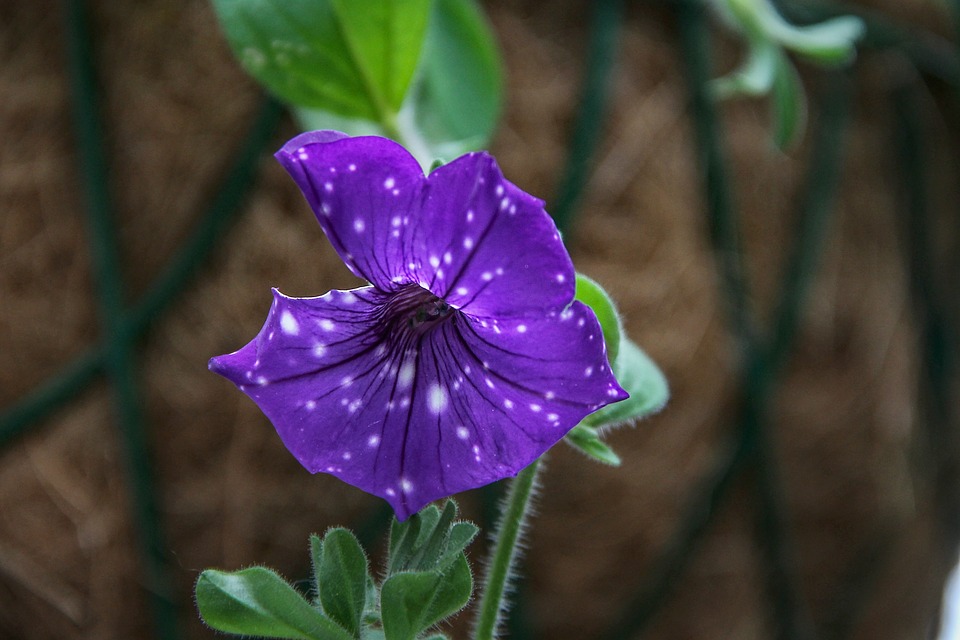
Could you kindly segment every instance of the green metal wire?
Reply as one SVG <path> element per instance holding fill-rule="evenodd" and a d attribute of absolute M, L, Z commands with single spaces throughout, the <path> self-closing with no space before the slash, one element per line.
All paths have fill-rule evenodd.
<path fill-rule="evenodd" d="M 704 174 L 708 215 L 713 219 L 711 239 L 721 270 L 727 270 L 723 282 L 732 312 L 732 324 L 743 333 L 745 354 L 741 380 L 742 406 L 732 442 L 722 449 L 712 471 L 697 488 L 677 530 L 605 638 L 624 640 L 643 632 L 669 596 L 737 476 L 750 467 L 755 470 L 752 485 L 757 494 L 757 533 L 764 547 L 768 589 L 778 638 L 804 638 L 812 636 L 812 625 L 796 593 L 791 554 L 781 511 L 784 502 L 778 488 L 768 418 L 769 402 L 776 377 L 796 333 L 799 314 L 827 235 L 827 225 L 838 180 L 843 136 L 847 120 L 849 92 L 845 79 L 835 77 L 821 105 L 822 121 L 815 140 L 810 167 L 802 195 L 794 244 L 782 278 L 781 294 L 768 347 L 751 330 L 739 268 L 724 255 L 731 250 L 736 211 L 731 204 L 715 108 L 704 88 L 709 74 L 705 25 L 699 3 L 675 4 L 691 100 L 691 107 Z"/>
<path fill-rule="evenodd" d="M 600 139 L 608 100 L 611 71 L 614 65 L 623 15 L 623 0 L 598 0 L 595 4 L 579 107 L 565 165 L 556 199 L 550 210 L 561 233 L 568 234 L 582 193 L 589 180 L 589 173 L 596 147 Z"/>
<path fill-rule="evenodd" d="M 50 381 L 0 414 L 0 447 L 5 446 L 85 389 L 98 373 L 105 372 L 109 376 L 117 419 L 121 429 L 134 522 L 137 531 L 144 585 L 148 591 L 154 638 L 169 640 L 179 637 L 174 600 L 152 476 L 134 349 L 136 340 L 148 329 L 150 323 L 174 298 L 197 269 L 238 209 L 255 175 L 258 159 L 277 125 L 282 108 L 271 99 L 265 103 L 236 161 L 201 222 L 135 308 L 128 312 L 125 308 L 121 266 L 110 194 L 109 175 L 98 109 L 96 75 L 84 1 L 65 0 L 63 6 L 79 165 L 83 180 L 93 268 L 96 281 L 102 341 L 99 347 L 83 352 Z"/>
<path fill-rule="evenodd" d="M 81 0 L 70 0 L 65 3 L 67 45 L 80 168 L 85 189 L 88 230 L 104 348 L 104 367 L 110 379 L 116 416 L 120 426 L 124 449 L 131 510 L 138 537 L 140 561 L 151 612 L 154 636 L 162 640 L 173 640 L 178 637 L 172 582 L 166 566 L 163 538 L 154 487 L 138 373 L 129 328 L 121 321 L 124 307 L 122 273 L 115 231 L 107 165 L 99 117 L 95 73 L 85 3 Z"/>
<path fill-rule="evenodd" d="M 937 260 L 930 232 L 935 227 L 928 190 L 929 174 L 923 122 L 915 87 L 903 87 L 894 92 L 895 140 L 901 186 L 901 200 L 899 210 L 911 290 L 918 322 L 922 368 L 921 397 L 923 408 L 921 425 L 927 440 L 926 446 L 933 463 L 931 471 L 937 513 L 948 544 L 955 545 L 960 539 L 960 474 L 955 457 L 960 449 L 960 441 L 953 389 L 957 374 L 957 362 L 960 355 L 960 339 L 946 312 L 947 298 L 957 294 L 956 276 L 945 278 L 943 285 L 951 288 L 946 296 L 938 276 Z"/>
<path fill-rule="evenodd" d="M 225 177 L 214 198 L 191 234 L 137 304 L 125 317 L 130 337 L 140 337 L 184 288 L 240 211 L 242 203 L 254 181 L 259 160 L 266 145 L 272 138 L 283 112 L 282 105 L 271 99 L 266 99 L 237 154 L 236 160 Z M 98 346 L 90 349 L 78 356 L 55 376 L 0 414 L 0 449 L 8 445 L 42 419 L 46 418 L 87 387 L 97 374 L 103 371 L 105 359 L 105 346 Z"/>

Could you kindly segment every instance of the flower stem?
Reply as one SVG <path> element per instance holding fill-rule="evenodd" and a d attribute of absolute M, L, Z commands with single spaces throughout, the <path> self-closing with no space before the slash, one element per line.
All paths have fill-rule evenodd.
<path fill-rule="evenodd" d="M 506 596 L 507 585 L 513 573 L 513 569 L 518 557 L 518 543 L 531 507 L 531 502 L 540 464 L 539 458 L 523 470 L 511 481 L 503 511 L 494 536 L 494 547 L 487 569 L 479 604 L 479 611 L 474 632 L 474 640 L 494 640 L 500 622 L 508 607 Z"/>

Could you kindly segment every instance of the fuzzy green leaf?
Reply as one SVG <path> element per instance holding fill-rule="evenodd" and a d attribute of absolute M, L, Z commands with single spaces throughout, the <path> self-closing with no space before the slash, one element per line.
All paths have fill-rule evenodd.
<path fill-rule="evenodd" d="M 348 530 L 341 528 L 334 528 L 326 533 L 320 546 L 319 558 L 314 557 L 314 567 L 317 590 L 320 602 L 327 614 L 355 637 L 359 637 L 361 622 L 366 603 L 367 594 L 368 566 L 367 559 L 356 537 Z"/>
<path fill-rule="evenodd" d="M 214 629 L 232 634 L 303 640 L 351 640 L 352 636 L 309 604 L 297 591 L 273 571 L 263 567 L 253 567 L 235 572 L 205 571 L 201 574 L 196 585 L 197 606 L 204 622 Z"/>
<path fill-rule="evenodd" d="M 564 441 L 568 444 L 587 456 L 604 464 L 612 466 L 620 466 L 622 460 L 608 445 L 601 440 L 597 429 L 582 423 L 566 434 Z"/>
<path fill-rule="evenodd" d="M 419 634 L 460 610 L 466 605 L 472 592 L 472 576 L 464 554 L 460 554 L 446 571 L 397 573 L 389 577 L 384 583 L 381 590 L 381 612 L 386 640 L 415 640 Z"/>

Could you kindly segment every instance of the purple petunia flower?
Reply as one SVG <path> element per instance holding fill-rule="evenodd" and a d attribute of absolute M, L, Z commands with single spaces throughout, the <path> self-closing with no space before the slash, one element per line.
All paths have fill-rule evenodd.
<path fill-rule="evenodd" d="M 542 202 L 505 180 L 495 161 L 485 153 L 466 154 L 425 176 L 416 160 L 397 143 L 378 137 L 353 138 L 330 131 L 301 134 L 275 154 L 300 187 L 336 251 L 353 272 L 371 285 L 312 298 L 289 298 L 274 289 L 274 301 L 260 335 L 239 351 L 211 359 L 210 368 L 238 385 L 271 420 L 288 449 L 310 472 L 326 472 L 388 501 L 402 520 L 433 500 L 516 474 L 559 440 L 587 414 L 627 397 L 609 370 L 600 324 L 589 307 L 574 301 L 575 277 L 572 263 Z"/>

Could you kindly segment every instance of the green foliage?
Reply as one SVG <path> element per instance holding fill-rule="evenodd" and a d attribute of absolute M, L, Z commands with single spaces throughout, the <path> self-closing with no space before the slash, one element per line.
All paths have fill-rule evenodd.
<path fill-rule="evenodd" d="M 412 105 L 418 128 L 437 150 L 437 157 L 453 157 L 487 144 L 496 126 L 502 103 L 502 73 L 498 47 L 482 13 L 473 0 L 435 0 L 426 39 L 421 79 L 412 92 Z"/>
<path fill-rule="evenodd" d="M 664 407 L 669 397 L 669 387 L 665 377 L 658 367 L 640 347 L 627 338 L 621 342 L 621 348 L 613 369 L 619 383 L 631 395 L 627 399 L 604 407 L 584 419 L 584 423 L 596 427 L 606 427 L 619 425 L 657 413 Z"/>
<path fill-rule="evenodd" d="M 426 169 L 434 159 L 453 157 L 486 145 L 494 130 L 502 101 L 502 74 L 498 49 L 491 31 L 473 0 L 213 0 L 222 28 L 245 69 L 275 95 L 290 105 L 304 129 L 335 129 L 351 135 L 382 135 L 404 144 Z"/>
<path fill-rule="evenodd" d="M 386 640 L 414 640 L 421 633 L 445 618 L 461 610 L 469 601 L 473 585 L 472 576 L 465 557 L 462 553 L 456 555 L 451 563 L 441 570 L 394 573 L 384 582 L 381 592 L 381 613 Z"/>
<path fill-rule="evenodd" d="M 612 363 L 616 362 L 620 345 L 622 330 L 622 323 L 613 301 L 608 294 L 597 282 L 582 274 L 577 273 L 575 299 L 589 306 L 594 312 L 600 322 L 607 351 L 608 360 Z"/>
<path fill-rule="evenodd" d="M 430 8 L 430 0 L 364 0 L 363 5 L 347 0 L 213 0 L 222 26 L 232 47 L 246 70 L 280 99 L 303 107 L 323 109 L 341 116 L 376 121 L 398 112 L 411 82 L 420 56 Z"/>
<path fill-rule="evenodd" d="M 458 510 L 453 500 L 448 500 L 442 511 L 435 506 L 429 506 L 403 523 L 393 520 L 387 562 L 387 575 L 380 587 L 370 575 L 367 558 L 355 536 L 344 528 L 330 529 L 323 538 L 312 536 L 310 542 L 316 599 L 312 604 L 273 571 L 260 566 L 235 572 L 203 571 L 196 585 L 197 604 L 202 618 L 212 628 L 231 634 L 304 640 L 412 640 L 445 638 L 430 629 L 465 606 L 472 593 L 473 579 L 464 551 L 477 534 L 478 528 L 471 523 L 456 521 Z"/>
<path fill-rule="evenodd" d="M 669 397 L 669 387 L 665 377 L 655 363 L 632 341 L 624 335 L 622 321 L 610 296 L 598 283 L 581 274 L 577 274 L 576 298 L 593 309 L 601 325 L 613 372 L 622 388 L 631 395 L 627 399 L 604 407 L 588 416 L 565 437 L 565 442 L 589 457 L 602 463 L 615 466 L 620 465 L 620 458 L 601 438 L 601 432 L 605 429 L 631 422 L 657 412 L 665 405 Z"/>
<path fill-rule="evenodd" d="M 346 529 L 336 528 L 327 532 L 322 541 L 316 536 L 311 536 L 311 547 L 316 588 L 320 603 L 327 614 L 355 637 L 359 635 L 361 621 L 366 606 L 368 567 L 367 559 L 356 537 Z"/>
<path fill-rule="evenodd" d="M 819 65 L 836 66 L 848 63 L 855 55 L 855 43 L 864 34 L 864 25 L 860 19 L 852 16 L 840 16 L 814 25 L 798 26 L 785 21 L 769 0 L 712 0 L 711 4 L 729 27 L 743 35 L 747 46 L 747 54 L 744 64 L 729 74 L 713 81 L 712 87 L 717 98 L 726 98 L 740 95 L 757 96 L 771 94 L 772 119 L 774 126 L 774 141 L 780 149 L 788 148 L 801 137 L 805 127 L 806 99 L 798 74 L 787 55 L 788 50 Z"/>
<path fill-rule="evenodd" d="M 597 428 L 582 422 L 565 435 L 566 442 L 583 453 L 597 461 L 612 466 L 618 466 L 622 463 L 620 457 L 605 443 L 601 440 L 599 431 Z"/>
<path fill-rule="evenodd" d="M 349 640 L 353 637 L 313 607 L 274 571 L 263 567 L 254 567 L 233 573 L 210 570 L 203 571 L 196 585 L 197 605 L 202 619 L 212 628 L 232 634 L 303 640 Z"/>

